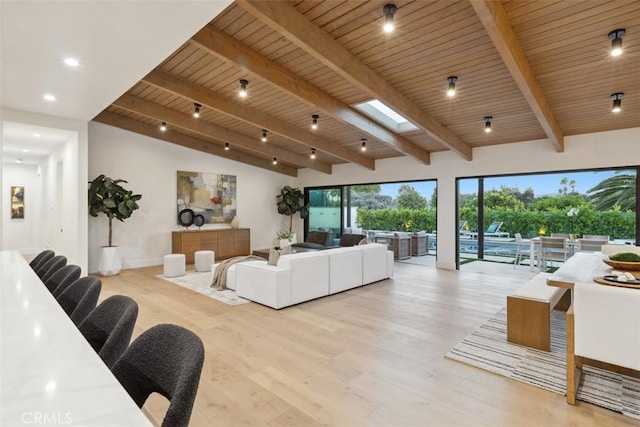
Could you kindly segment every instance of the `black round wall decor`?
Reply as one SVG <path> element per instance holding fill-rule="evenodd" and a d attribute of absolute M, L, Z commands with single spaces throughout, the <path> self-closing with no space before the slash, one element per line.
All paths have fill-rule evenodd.
<path fill-rule="evenodd" d="M 189 209 L 184 209 L 179 212 L 178 216 L 178 220 L 179 224 L 185 227 L 187 227 L 191 226 L 194 222 L 194 214 L 193 210 Z"/>
<path fill-rule="evenodd" d="M 193 224 L 199 228 L 204 224 L 205 220 L 204 216 L 200 214 L 198 214 L 194 216 L 193 220 Z"/>

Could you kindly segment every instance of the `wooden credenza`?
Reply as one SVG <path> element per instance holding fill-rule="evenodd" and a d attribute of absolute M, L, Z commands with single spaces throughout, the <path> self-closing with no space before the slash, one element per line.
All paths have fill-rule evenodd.
<path fill-rule="evenodd" d="M 226 228 L 224 229 L 211 229 L 187 231 L 172 231 L 172 253 L 180 253 L 185 254 L 187 264 L 194 264 L 194 253 L 199 250 L 214 250 L 216 260 L 229 258 L 236 256 L 250 255 L 250 229 L 246 228 Z"/>

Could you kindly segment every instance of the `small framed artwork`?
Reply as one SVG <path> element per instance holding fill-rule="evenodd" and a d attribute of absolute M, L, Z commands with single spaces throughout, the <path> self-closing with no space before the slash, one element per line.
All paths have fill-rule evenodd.
<path fill-rule="evenodd" d="M 24 219 L 24 186 L 11 186 L 11 219 Z"/>

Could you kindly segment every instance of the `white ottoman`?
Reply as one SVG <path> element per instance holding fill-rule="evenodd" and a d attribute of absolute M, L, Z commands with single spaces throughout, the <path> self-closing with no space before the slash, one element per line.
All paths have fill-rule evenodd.
<path fill-rule="evenodd" d="M 163 265 L 163 275 L 166 277 L 174 277 L 183 276 L 185 273 L 186 256 L 183 254 L 171 254 L 164 256 Z"/>
<path fill-rule="evenodd" d="M 212 265 L 215 261 L 215 255 L 214 251 L 208 250 L 201 250 L 195 252 L 194 256 L 195 262 L 195 272 L 210 272 Z"/>

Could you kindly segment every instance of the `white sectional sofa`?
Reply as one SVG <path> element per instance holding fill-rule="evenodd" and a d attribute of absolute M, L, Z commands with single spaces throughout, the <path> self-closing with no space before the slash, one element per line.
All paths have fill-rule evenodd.
<path fill-rule="evenodd" d="M 238 296 L 278 309 L 350 289 L 394 276 L 393 275 L 393 252 L 387 250 L 385 245 L 372 243 L 365 245 L 330 249 L 318 251 L 297 253 L 281 256 L 276 267 L 268 265 L 266 261 L 250 261 L 236 264 L 229 269 L 227 276 L 227 288 L 235 289 Z"/>

